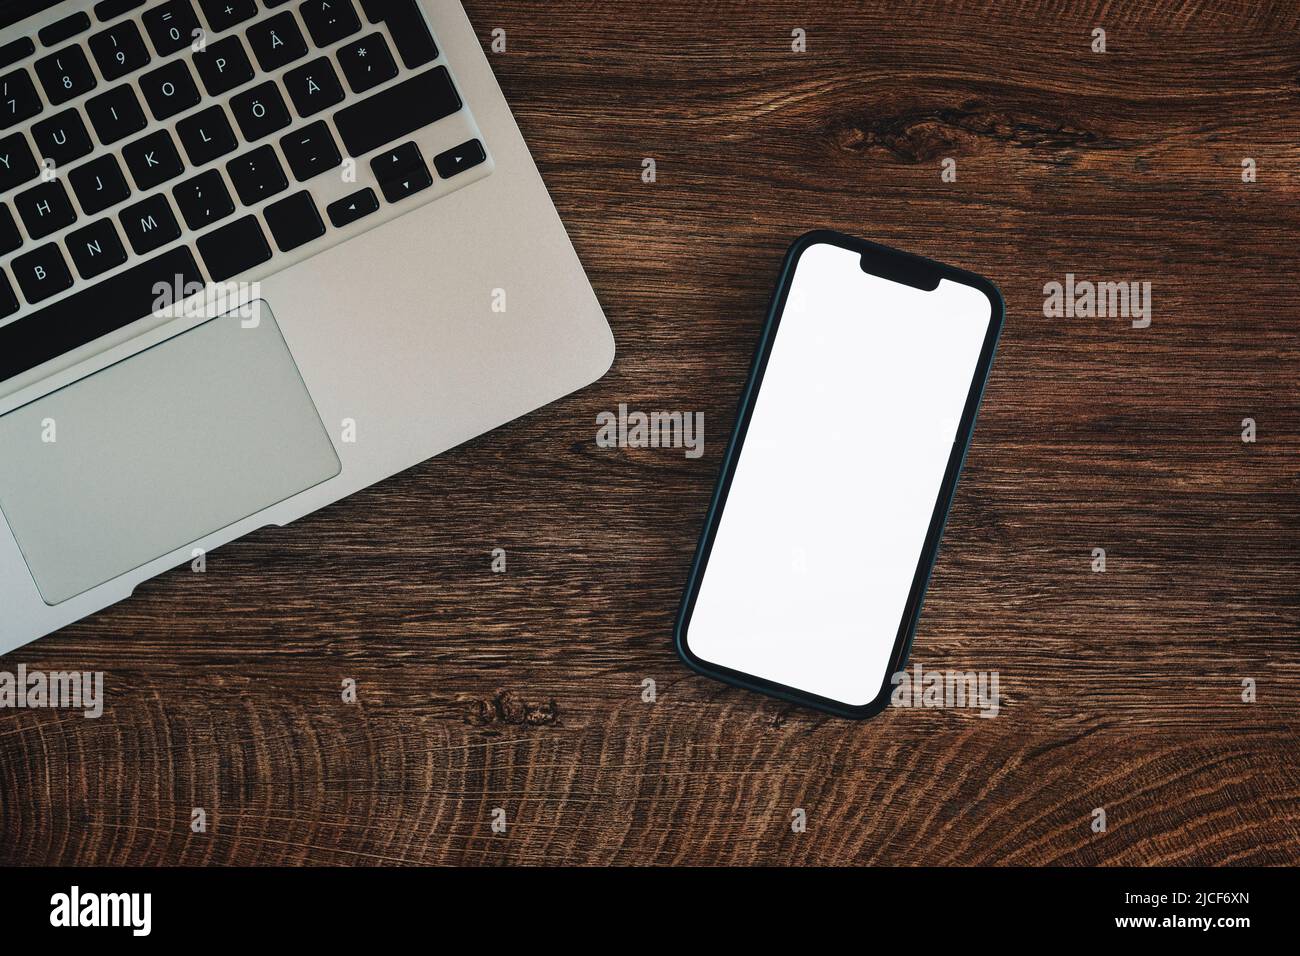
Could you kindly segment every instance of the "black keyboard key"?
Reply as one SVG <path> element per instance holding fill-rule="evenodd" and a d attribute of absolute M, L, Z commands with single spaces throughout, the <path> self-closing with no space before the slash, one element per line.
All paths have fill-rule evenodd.
<path fill-rule="evenodd" d="M 17 311 L 20 305 L 6 274 L 0 269 L 0 318 L 5 317 Z"/>
<path fill-rule="evenodd" d="M 368 187 L 328 205 L 327 212 L 332 223 L 337 229 L 346 226 L 378 210 L 380 204 L 373 190 Z"/>
<path fill-rule="evenodd" d="M 246 206 L 251 206 L 287 188 L 288 182 L 273 148 L 267 144 L 227 163 L 227 172 L 241 203 Z"/>
<path fill-rule="evenodd" d="M 72 170 L 66 177 L 85 215 L 92 215 L 126 200 L 131 193 L 116 157 L 112 154 L 105 154 Z"/>
<path fill-rule="evenodd" d="M 447 179 L 483 163 L 486 159 L 486 154 L 480 141 L 473 139 L 437 155 L 434 160 L 434 165 L 441 177 Z"/>
<path fill-rule="evenodd" d="M 116 142 L 145 128 L 147 120 L 134 90 L 129 85 L 123 85 L 87 99 L 84 106 L 101 144 L 107 145 Z"/>
<path fill-rule="evenodd" d="M 359 157 L 458 111 L 462 105 L 446 67 L 439 67 L 401 82 L 334 114 L 334 121 L 350 157 Z"/>
<path fill-rule="evenodd" d="M 211 96 L 217 96 L 251 80 L 255 73 L 239 35 L 231 35 L 208 45 L 204 52 L 196 53 L 193 59 L 207 93 Z"/>
<path fill-rule="evenodd" d="M 197 245 L 213 281 L 220 282 L 242 273 L 271 258 L 272 251 L 255 216 L 248 215 L 199 238 Z"/>
<path fill-rule="evenodd" d="M 342 101 L 345 95 L 337 76 L 328 58 L 322 57 L 290 71 L 284 75 L 283 82 L 299 115 L 305 118 Z"/>
<path fill-rule="evenodd" d="M 432 185 L 432 176 L 416 144 L 411 142 L 375 157 L 371 162 L 372 169 L 386 200 L 391 203 L 399 201 Z"/>
<path fill-rule="evenodd" d="M 103 23 L 111 20 L 144 4 L 145 0 L 102 0 L 96 4 L 94 10 L 97 19 Z"/>
<path fill-rule="evenodd" d="M 438 58 L 438 51 L 423 14 L 415 0 L 386 0 L 373 6 L 379 9 L 374 11 L 387 26 L 403 62 L 408 69 L 415 69 Z"/>
<path fill-rule="evenodd" d="M 30 180 L 38 174 L 39 168 L 27 139 L 20 131 L 0 139 L 0 192 L 7 191 Z"/>
<path fill-rule="evenodd" d="M 251 26 L 247 31 L 246 36 L 263 71 L 272 72 L 306 55 L 307 46 L 295 19 L 291 13 L 287 11 Z"/>
<path fill-rule="evenodd" d="M 32 128 L 32 135 L 38 152 L 44 159 L 53 161 L 56 166 L 66 164 L 91 152 L 93 147 L 89 134 L 79 113 L 74 107 L 34 124 Z"/>
<path fill-rule="evenodd" d="M 323 121 L 318 121 L 288 134 L 280 140 L 281 149 L 296 180 L 301 182 L 341 165 L 342 158 L 328 125 Z"/>
<path fill-rule="evenodd" d="M 42 103 L 29 74 L 25 69 L 20 69 L 0 78 L 0 129 L 7 128 L 38 114 L 43 108 Z"/>
<path fill-rule="evenodd" d="M 202 32 L 190 0 L 169 0 L 148 10 L 143 15 L 144 25 L 159 56 L 167 56 L 190 45 Z"/>
<path fill-rule="evenodd" d="M 351 88 L 354 93 L 363 93 L 397 76 L 398 69 L 382 34 L 375 33 L 339 47 L 336 55 Z"/>
<path fill-rule="evenodd" d="M 40 184 L 15 195 L 14 204 L 26 227 L 29 236 L 33 239 L 40 239 L 73 223 L 76 219 L 75 212 L 62 181 L 55 179 Z"/>
<path fill-rule="evenodd" d="M 39 30 L 38 37 L 42 45 L 49 47 L 67 40 L 89 29 L 91 22 L 88 15 L 84 12 L 77 12 L 46 26 Z"/>
<path fill-rule="evenodd" d="M 325 234 L 325 226 L 309 192 L 305 190 L 267 206 L 263 213 L 279 251 L 288 252 Z"/>
<path fill-rule="evenodd" d="M 183 170 L 182 163 L 170 133 L 164 128 L 121 148 L 122 154 L 138 189 L 145 191 L 181 174 Z"/>
<path fill-rule="evenodd" d="M 34 53 L 35 45 L 29 37 L 21 37 L 0 47 L 0 70 L 20 61 Z"/>
<path fill-rule="evenodd" d="M 35 304 L 69 288 L 73 283 L 73 279 L 57 243 L 48 243 L 28 253 L 14 259 L 11 266 L 17 281 L 28 303 Z"/>
<path fill-rule="evenodd" d="M 290 124 L 291 120 L 286 104 L 276 84 L 269 81 L 233 97 L 230 101 L 230 107 L 246 141 L 254 142 Z"/>
<path fill-rule="evenodd" d="M 200 95 L 191 73 L 184 60 L 179 59 L 142 75 L 137 82 L 155 118 L 161 121 L 195 105 L 200 101 Z"/>
<path fill-rule="evenodd" d="M 60 105 L 94 88 L 97 83 L 94 73 L 81 47 L 74 45 L 38 60 L 33 64 L 51 105 Z"/>
<path fill-rule="evenodd" d="M 105 79 L 112 81 L 147 65 L 151 58 L 142 36 L 134 21 L 125 20 L 89 38 L 88 45 Z"/>
<path fill-rule="evenodd" d="M 148 253 L 178 238 L 180 234 L 180 229 L 165 194 L 159 193 L 123 209 L 119 214 L 119 219 L 133 250 L 138 254 Z"/>
<path fill-rule="evenodd" d="M 256 16 L 258 12 L 256 0 L 200 0 L 200 5 L 211 29 L 215 32 L 220 32 Z"/>
<path fill-rule="evenodd" d="M 75 293 L 0 329 L 0 381 L 10 378 L 130 324 L 152 313 L 157 299 L 156 285 L 162 284 L 169 288 L 203 283 L 203 279 L 190 248 L 180 246 Z M 20 267 L 15 261 L 14 268 L 16 275 Z"/>
<path fill-rule="evenodd" d="M 173 197 L 189 229 L 201 229 L 233 213 L 235 208 L 221 175 L 217 170 L 213 169 L 183 182 L 173 188 Z"/>
<path fill-rule="evenodd" d="M 316 47 L 326 47 L 361 30 L 361 24 L 350 0 L 308 0 L 299 7 L 299 13 L 305 23 Z"/>
<path fill-rule="evenodd" d="M 21 247 L 23 240 L 15 220 L 7 205 L 0 203 L 0 255 L 5 255 Z"/>
<path fill-rule="evenodd" d="M 111 219 L 105 218 L 96 221 L 85 227 L 69 233 L 65 240 L 69 252 L 79 275 L 84 279 L 92 279 L 125 262 L 127 255 Z"/>
<path fill-rule="evenodd" d="M 215 105 L 177 122 L 176 130 L 192 166 L 201 166 L 236 149 L 237 140 L 222 105 Z"/>

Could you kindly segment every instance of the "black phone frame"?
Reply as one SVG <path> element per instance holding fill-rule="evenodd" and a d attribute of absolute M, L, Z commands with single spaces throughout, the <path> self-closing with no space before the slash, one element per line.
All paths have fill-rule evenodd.
<path fill-rule="evenodd" d="M 906 664 L 960 472 L 966 458 L 979 408 L 1005 318 L 1004 300 L 996 286 L 984 277 L 919 256 L 829 230 L 807 231 L 792 243 L 785 256 L 717 482 L 674 627 L 675 646 L 683 661 L 695 671 L 726 683 L 848 718 L 864 719 L 879 713 L 888 703 L 893 675 Z M 991 316 L 913 579 L 882 686 L 876 697 L 864 705 L 848 704 L 702 660 L 690 650 L 688 636 L 690 620 L 775 339 L 798 261 L 804 251 L 816 244 L 828 244 L 860 253 L 863 271 L 929 291 L 946 279 L 981 290 L 990 301 Z"/>

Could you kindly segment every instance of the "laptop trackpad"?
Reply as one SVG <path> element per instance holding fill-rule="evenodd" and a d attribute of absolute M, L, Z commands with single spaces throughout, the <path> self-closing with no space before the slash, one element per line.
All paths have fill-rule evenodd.
<path fill-rule="evenodd" d="M 140 567 L 339 474 L 341 464 L 268 305 L 259 299 L 247 313 L 216 318 L 0 417 L 0 505 L 46 604 L 54 605 Z"/>

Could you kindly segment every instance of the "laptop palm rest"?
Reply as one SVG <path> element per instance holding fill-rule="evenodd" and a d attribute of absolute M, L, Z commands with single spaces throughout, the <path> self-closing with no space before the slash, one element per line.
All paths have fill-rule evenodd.
<path fill-rule="evenodd" d="M 216 318 L 0 417 L 0 505 L 44 601 L 52 606 L 143 566 L 339 474 L 341 463 L 268 305 L 260 299 L 248 310 Z"/>

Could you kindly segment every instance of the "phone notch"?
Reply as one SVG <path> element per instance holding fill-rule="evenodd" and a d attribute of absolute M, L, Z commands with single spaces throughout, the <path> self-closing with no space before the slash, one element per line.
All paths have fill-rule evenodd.
<path fill-rule="evenodd" d="M 860 266 L 863 272 L 925 292 L 932 292 L 938 287 L 941 277 L 939 269 L 932 264 L 893 250 L 877 249 L 864 252 L 860 259 Z"/>

